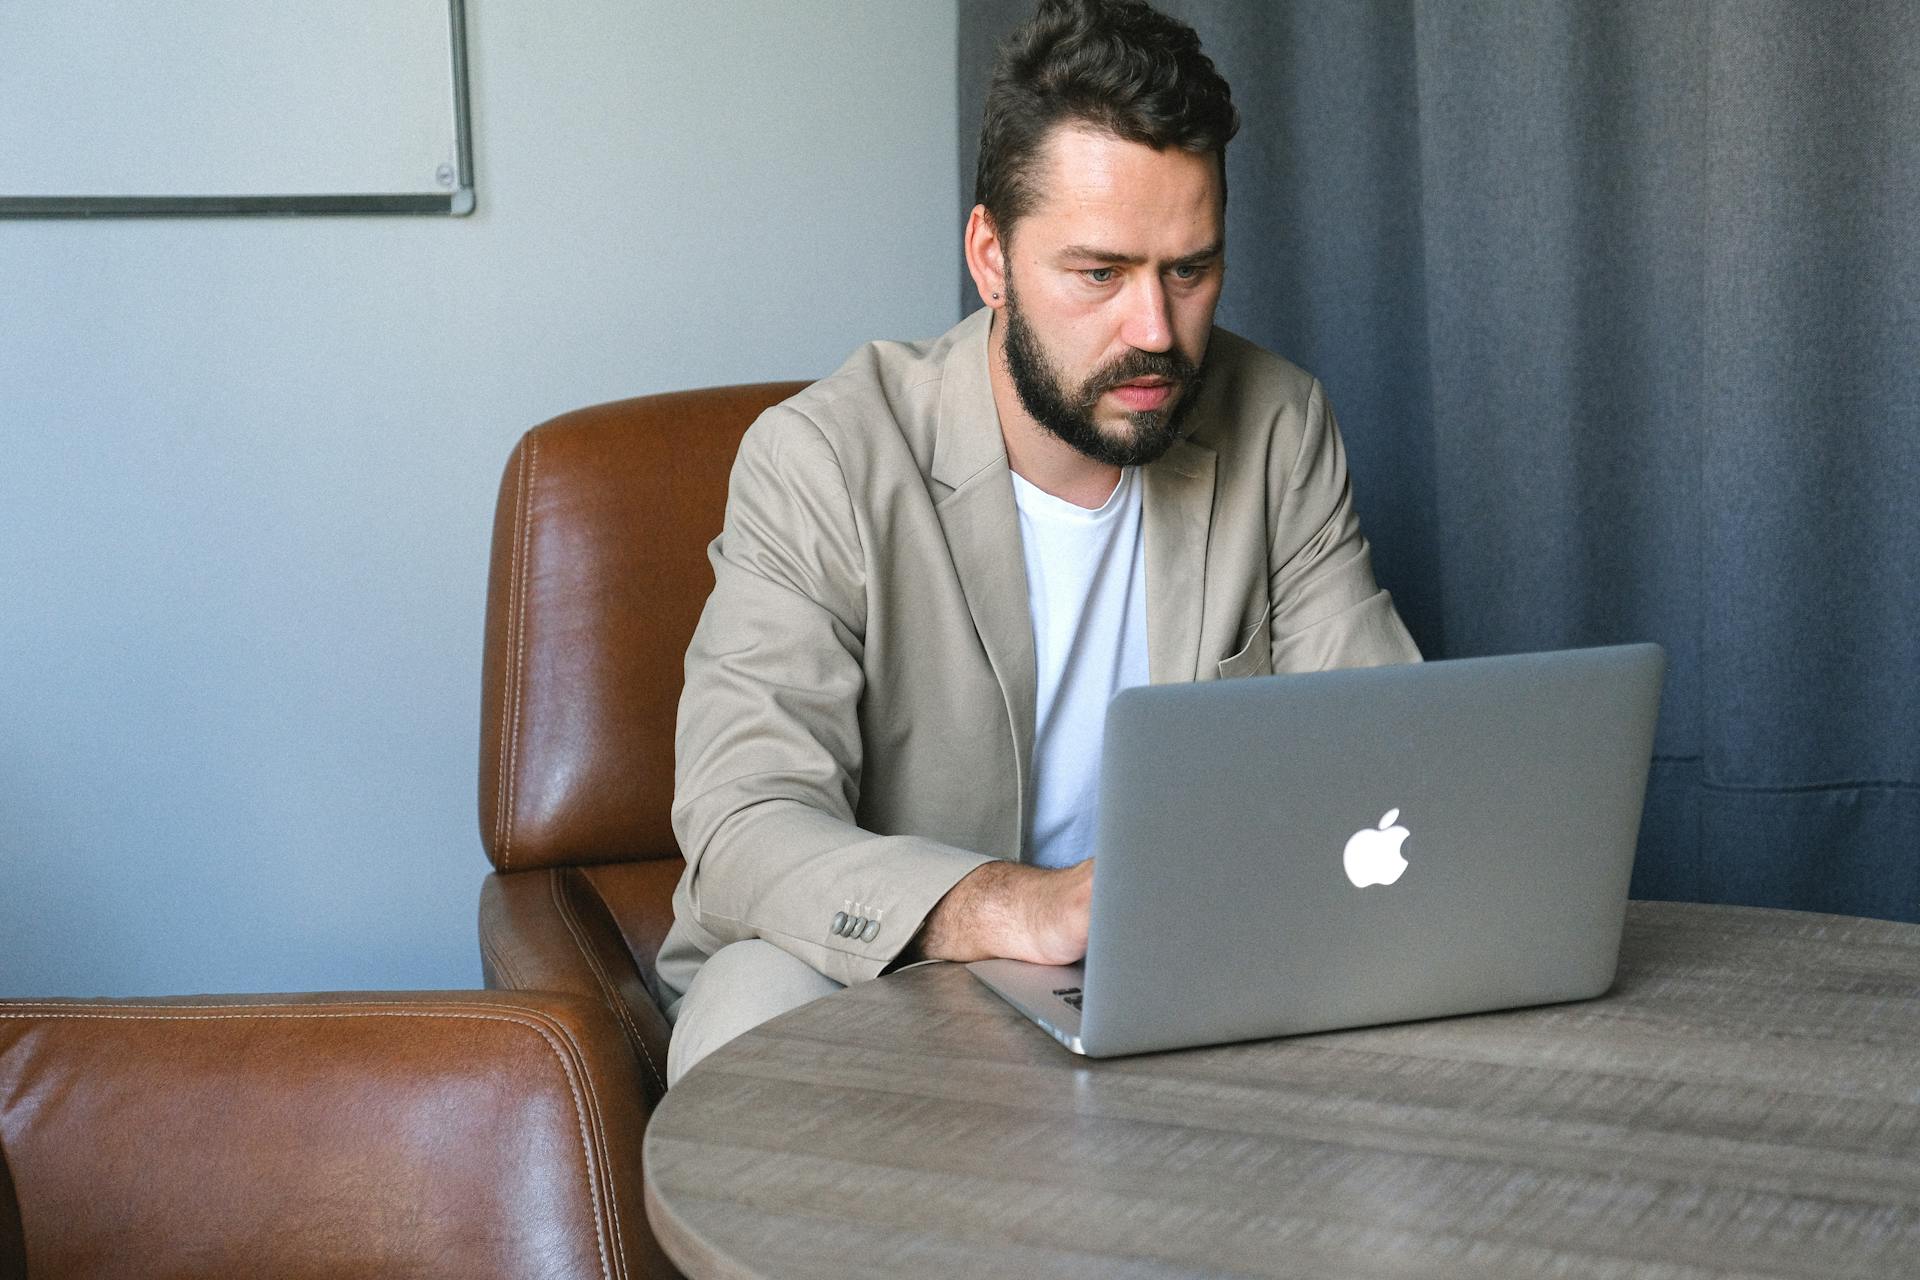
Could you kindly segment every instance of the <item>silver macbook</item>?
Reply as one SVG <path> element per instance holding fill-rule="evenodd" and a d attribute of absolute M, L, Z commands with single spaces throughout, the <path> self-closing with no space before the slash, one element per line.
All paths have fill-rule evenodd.
<path fill-rule="evenodd" d="M 1083 964 L 1057 967 L 994 959 L 968 966 L 981 980 L 1078 1054 L 1107 1056 L 1590 998 L 1613 983 L 1665 664 L 1664 651 L 1651 644 L 1131 689 L 1113 698 L 1106 727 L 1088 952 Z"/>

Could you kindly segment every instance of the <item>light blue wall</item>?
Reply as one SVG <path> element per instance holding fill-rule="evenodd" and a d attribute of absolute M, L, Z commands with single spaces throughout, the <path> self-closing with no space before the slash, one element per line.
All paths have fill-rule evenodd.
<path fill-rule="evenodd" d="M 475 217 L 0 222 L 0 995 L 477 986 L 475 906 L 484 871 L 475 813 L 481 625 L 492 505 L 500 469 L 517 435 L 546 416 L 599 400 L 688 386 L 822 374 L 865 338 L 928 336 L 955 320 L 954 0 L 738 0 L 696 7 L 627 0 L 467 0 L 479 208 Z"/>

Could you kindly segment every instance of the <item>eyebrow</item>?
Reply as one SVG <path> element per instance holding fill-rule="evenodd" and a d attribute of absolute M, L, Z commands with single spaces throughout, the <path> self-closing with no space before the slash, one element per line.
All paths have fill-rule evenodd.
<path fill-rule="evenodd" d="M 1125 254 L 1090 246 L 1074 245 L 1062 249 L 1057 257 L 1062 260 L 1092 261 L 1115 266 L 1134 266 L 1146 264 L 1145 256 Z M 1220 256 L 1224 246 L 1218 241 L 1200 250 L 1169 261 L 1168 266 L 1196 265 Z"/>

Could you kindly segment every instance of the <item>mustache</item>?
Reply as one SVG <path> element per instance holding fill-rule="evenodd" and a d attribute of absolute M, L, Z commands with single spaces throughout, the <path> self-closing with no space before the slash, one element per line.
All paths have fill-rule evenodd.
<path fill-rule="evenodd" d="M 1193 381 L 1199 373 L 1199 366 L 1177 351 L 1155 352 L 1132 349 L 1108 365 L 1090 375 L 1082 387 L 1077 406 L 1083 409 L 1090 408 L 1108 391 L 1124 383 L 1145 377 L 1159 377 L 1177 385 L 1184 385 Z"/>

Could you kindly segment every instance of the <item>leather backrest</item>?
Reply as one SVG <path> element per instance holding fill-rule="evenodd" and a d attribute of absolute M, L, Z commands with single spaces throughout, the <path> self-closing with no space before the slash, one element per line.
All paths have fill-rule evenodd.
<path fill-rule="evenodd" d="M 799 391 L 804 382 L 718 388 L 625 400 L 568 413 L 527 432 L 509 459 L 496 508 L 484 646 L 479 819 L 488 856 L 500 871 L 674 856 L 678 853 L 670 827 L 674 725 L 687 645 L 713 581 L 705 550 L 722 526 L 728 477 L 740 438 L 759 412 Z"/>

